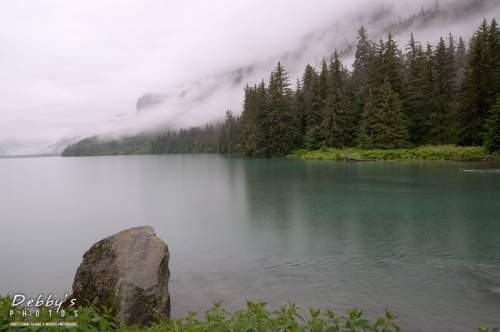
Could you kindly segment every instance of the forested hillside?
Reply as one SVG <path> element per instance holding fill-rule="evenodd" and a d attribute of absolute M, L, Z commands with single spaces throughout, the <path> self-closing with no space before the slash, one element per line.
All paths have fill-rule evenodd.
<path fill-rule="evenodd" d="M 435 46 L 422 44 L 410 36 L 408 42 L 401 47 L 389 33 L 386 39 L 378 42 L 371 41 L 367 31 L 361 26 L 357 40 L 355 59 L 351 72 L 342 64 L 336 52 L 317 69 L 307 65 L 302 76 L 293 89 L 285 68 L 280 62 L 270 75 L 268 86 L 263 83 L 245 87 L 243 114 L 238 118 L 228 112 L 221 133 L 221 152 L 233 152 L 256 156 L 284 156 L 303 146 L 312 151 L 321 147 L 342 148 L 349 147 L 390 149 L 424 145 L 436 145 L 455 144 L 465 146 L 484 146 L 491 152 L 498 151 L 500 132 L 499 122 L 500 62 L 500 32 L 497 22 L 484 20 L 470 41 L 467 50 L 463 38 L 456 39 L 451 33 L 437 42 Z"/>
<path fill-rule="evenodd" d="M 213 152 L 243 154 L 248 156 L 271 157 L 285 156 L 300 148 L 315 150 L 322 148 L 398 149 L 426 145 L 484 146 L 489 152 L 500 151 L 500 29 L 495 19 L 490 22 L 483 20 L 467 45 L 463 39 L 452 34 L 442 37 L 433 45 L 420 43 L 410 35 L 407 42 L 397 42 L 391 33 L 377 42 L 370 39 L 368 31 L 362 27 L 358 31 L 354 62 L 350 71 L 342 62 L 336 50 L 329 59 L 324 59 L 318 69 L 307 64 L 302 75 L 293 85 L 284 65 L 280 61 L 271 73 L 267 85 L 264 79 L 258 84 L 248 85 L 244 88 L 243 109 L 240 117 L 227 110 L 223 125 L 198 127 L 137 138 L 140 142 L 140 153 L 176 153 Z M 118 153 L 116 149 L 110 150 L 110 144 L 102 148 L 95 148 L 88 145 L 103 144 L 95 140 L 78 142 L 64 150 L 63 156 L 89 155 Z M 131 149 L 120 148 L 127 153 L 138 153 Z"/>

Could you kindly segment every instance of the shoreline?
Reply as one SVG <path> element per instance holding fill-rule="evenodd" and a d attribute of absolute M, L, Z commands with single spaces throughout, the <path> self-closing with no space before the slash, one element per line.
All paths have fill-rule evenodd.
<path fill-rule="evenodd" d="M 383 149 L 364 149 L 352 148 L 336 149 L 330 148 L 312 151 L 301 149 L 297 150 L 286 156 L 290 158 L 308 160 L 324 160 L 354 162 L 363 162 L 391 160 L 396 161 L 414 161 L 418 160 L 427 161 L 473 162 L 494 162 L 500 160 L 500 156 L 498 153 L 492 154 L 488 153 L 483 147 L 459 147 L 452 145 L 445 145 L 443 146 L 422 146 L 414 148 L 381 150 Z"/>

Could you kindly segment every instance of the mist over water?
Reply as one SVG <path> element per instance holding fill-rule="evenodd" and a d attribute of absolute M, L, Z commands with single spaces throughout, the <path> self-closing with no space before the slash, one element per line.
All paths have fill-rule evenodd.
<path fill-rule="evenodd" d="M 150 224 L 168 245 L 171 254 L 169 287 L 172 299 L 172 316 L 183 316 L 186 310 L 206 310 L 216 301 L 222 300 L 226 309 L 234 310 L 244 308 L 247 299 L 269 301 L 269 308 L 273 309 L 291 300 L 306 312 L 308 306 L 334 309 L 339 315 L 357 305 L 370 319 L 383 314 L 386 307 L 395 313 L 404 331 L 472 331 L 479 325 L 500 326 L 498 311 L 500 304 L 500 225 L 498 221 L 498 189 L 500 184 L 499 165 L 443 162 L 409 162 L 351 163 L 271 159 L 227 158 L 218 155 L 163 155 L 159 156 L 139 156 L 2 159 L 0 165 L 0 183 L 1 217 L 4 234 L 0 243 L 0 260 L 2 267 L 0 293 L 22 293 L 32 297 L 41 294 L 52 294 L 58 299 L 70 292 L 74 275 L 84 253 L 94 243 L 125 228 Z"/>

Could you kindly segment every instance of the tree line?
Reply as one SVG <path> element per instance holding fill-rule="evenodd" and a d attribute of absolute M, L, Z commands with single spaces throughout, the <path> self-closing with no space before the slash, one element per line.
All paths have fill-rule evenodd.
<path fill-rule="evenodd" d="M 207 124 L 204 128 L 196 126 L 185 129 L 181 129 L 178 131 L 169 131 L 162 135 L 159 135 L 151 140 L 151 153 L 154 154 L 189 153 L 219 153 L 219 144 L 221 129 L 220 125 Z"/>
<path fill-rule="evenodd" d="M 451 33 L 434 46 L 416 41 L 412 33 L 403 53 L 390 32 L 387 38 L 376 43 L 370 40 L 367 32 L 362 26 L 358 33 L 354 63 L 350 72 L 341 62 L 336 50 L 328 61 L 324 58 L 319 69 L 307 65 L 302 76 L 292 89 L 288 74 L 284 66 L 279 62 L 271 73 L 267 86 L 264 81 L 244 89 L 243 113 L 236 117 L 231 111 L 227 111 L 224 123 L 220 126 L 219 153 L 239 153 L 251 156 L 273 157 L 286 155 L 298 148 L 319 149 L 323 147 L 342 148 L 349 147 L 390 149 L 424 145 L 456 144 L 463 146 L 485 146 L 490 152 L 500 150 L 500 41 L 500 30 L 494 18 L 490 23 L 485 19 L 474 34 L 467 48 L 461 36 L 457 42 Z"/>

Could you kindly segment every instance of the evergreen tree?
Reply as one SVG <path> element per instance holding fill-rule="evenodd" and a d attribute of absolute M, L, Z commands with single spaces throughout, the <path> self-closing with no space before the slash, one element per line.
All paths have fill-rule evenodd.
<path fill-rule="evenodd" d="M 319 76 L 314 70 L 311 77 L 310 88 L 306 96 L 306 107 L 307 111 L 306 116 L 306 131 L 310 128 L 321 125 L 322 119 L 321 111 L 323 103 L 321 99 L 320 84 Z"/>
<path fill-rule="evenodd" d="M 220 153 L 234 154 L 238 152 L 238 149 L 236 147 L 238 143 L 238 128 L 237 119 L 229 109 L 226 113 L 225 121 L 221 128 L 220 141 Z M 180 148 L 184 152 L 188 152 L 189 148 L 189 144 L 183 143 L 186 145 Z M 181 136 L 187 136 L 187 132 L 181 130 L 180 133 Z M 182 142 L 186 142 L 185 140 Z"/>
<path fill-rule="evenodd" d="M 368 70 L 371 64 L 373 58 L 372 51 L 372 43 L 368 38 L 368 34 L 365 28 L 362 25 L 358 32 L 357 42 L 356 47 L 355 57 L 353 65 L 353 79 L 360 85 L 365 85 L 368 78 Z"/>
<path fill-rule="evenodd" d="M 456 80 L 458 86 L 462 80 L 463 80 L 465 67 L 466 65 L 466 48 L 465 43 L 462 38 L 463 37 L 459 37 L 458 47 L 457 48 L 455 56 L 455 67 L 457 75 Z"/>
<path fill-rule="evenodd" d="M 413 33 L 411 31 L 410 40 L 406 46 L 405 50 L 407 51 L 405 58 L 407 67 L 406 69 L 411 71 L 411 68 L 407 68 L 409 67 L 417 60 L 418 54 L 418 50 L 422 48 L 421 47 L 419 42 L 415 41 Z"/>
<path fill-rule="evenodd" d="M 448 47 L 447 49 L 450 54 L 451 57 L 455 60 L 456 51 L 455 50 L 455 41 L 453 36 L 451 32 L 448 35 Z"/>
<path fill-rule="evenodd" d="M 497 102 L 490 110 L 487 117 L 485 126 L 486 130 L 486 135 L 484 145 L 488 152 L 500 152 L 500 98 L 497 98 Z"/>
<path fill-rule="evenodd" d="M 454 53 L 447 47 L 442 36 L 434 54 L 433 89 L 431 96 L 433 103 L 433 108 L 428 119 L 430 131 L 427 134 L 427 143 L 438 145 L 445 144 L 450 142 L 450 129 L 451 113 L 454 106 L 456 95 L 455 78 Z"/>
<path fill-rule="evenodd" d="M 328 75 L 329 77 L 328 67 L 326 62 L 323 58 L 321 66 L 321 70 L 319 74 L 319 88 L 321 101 L 322 103 L 321 108 L 323 107 L 327 97 L 328 89 Z"/>
<path fill-rule="evenodd" d="M 353 94 L 352 102 L 354 121 L 357 123 L 363 111 L 369 88 L 368 84 L 369 80 L 369 71 L 373 61 L 373 49 L 372 42 L 368 39 L 368 34 L 365 28 L 362 25 L 358 32 L 356 47 L 355 57 L 353 65 L 353 69 L 350 82 L 350 90 Z"/>
<path fill-rule="evenodd" d="M 373 126 L 374 132 L 373 143 L 376 148 L 388 149 L 405 148 L 409 146 L 410 135 L 407 126 L 408 120 L 403 111 L 403 106 L 398 94 L 392 90 L 391 85 L 387 79 L 386 82 L 382 85 L 380 93 L 380 101 L 378 104 L 376 109 L 375 122 Z"/>
<path fill-rule="evenodd" d="M 265 156 L 267 147 L 267 138 L 268 132 L 266 116 L 266 96 L 267 92 L 263 80 L 260 85 L 250 88 L 247 86 L 244 97 L 243 110 L 241 117 L 240 133 L 241 137 L 240 139 L 242 151 L 245 155 L 254 156 Z"/>
<path fill-rule="evenodd" d="M 397 42 L 393 38 L 392 33 L 388 33 L 388 39 L 385 44 L 385 50 L 384 48 L 383 58 L 382 73 L 385 79 L 387 79 L 391 86 L 393 91 L 399 94 L 402 93 L 404 88 L 403 83 L 403 68 L 402 64 L 400 60 L 400 52 L 398 48 Z"/>
<path fill-rule="evenodd" d="M 321 105 L 321 101 L 319 99 L 319 95 L 317 78 L 317 74 L 313 67 L 307 64 L 304 72 L 302 76 L 302 81 L 303 107 L 301 110 L 301 131 L 303 135 L 307 130 L 308 125 L 310 125 L 310 118 L 312 119 L 316 118 L 316 113 L 318 113 L 320 109 Z M 313 88 L 313 82 L 316 78 L 315 86 Z"/>
<path fill-rule="evenodd" d="M 431 95 L 433 82 L 432 77 L 433 71 L 432 54 L 426 54 L 423 50 L 420 44 L 415 42 L 412 37 L 407 48 L 406 77 L 407 75 L 407 99 L 405 108 L 405 112 L 410 121 L 409 128 L 413 143 L 422 144 L 429 130 L 428 116 L 432 108 L 432 100 L 428 97 Z"/>
<path fill-rule="evenodd" d="M 299 111 L 300 123 L 300 128 L 301 136 L 305 135 L 306 129 L 306 117 L 305 115 L 307 111 L 306 96 L 305 90 L 304 89 L 299 78 L 297 78 L 296 83 L 295 95 L 297 106 Z"/>
<path fill-rule="evenodd" d="M 484 135 L 484 121 L 488 111 L 495 101 L 495 79 L 492 64 L 493 63 L 488 40 L 489 26 L 485 19 L 482 24 L 471 40 L 465 73 L 460 89 L 459 105 L 457 113 L 458 127 L 458 145 L 466 145 L 479 146 L 483 145 Z"/>
<path fill-rule="evenodd" d="M 495 18 L 493 19 L 489 26 L 488 33 L 488 43 L 492 59 L 492 65 L 491 63 L 494 79 L 493 77 L 494 83 L 494 90 L 500 93 L 500 28 L 497 23 Z"/>
<path fill-rule="evenodd" d="M 249 87 L 248 83 L 244 90 L 244 94 L 243 109 L 241 116 L 241 134 L 242 152 L 247 155 L 254 155 L 256 148 L 256 143 L 255 136 L 258 129 L 257 124 L 257 120 L 258 106 L 256 102 L 257 86 Z"/>
<path fill-rule="evenodd" d="M 342 148 L 351 145 L 353 137 L 352 132 L 353 123 L 353 118 L 351 110 L 351 106 L 347 97 L 347 93 L 346 89 L 347 83 L 347 76 L 339 59 L 337 51 L 336 50 L 331 59 L 330 63 L 327 96 L 323 110 L 323 135 L 325 140 L 325 144 L 330 147 Z"/>
<path fill-rule="evenodd" d="M 266 155 L 275 157 L 287 155 L 297 147 L 301 137 L 300 130 L 300 115 L 293 91 L 289 86 L 289 79 L 285 69 L 279 61 L 277 66 L 271 74 L 269 84 L 267 100 L 267 122 L 269 126 L 269 138 L 267 142 L 268 149 Z"/>
<path fill-rule="evenodd" d="M 313 126 L 307 128 L 309 129 L 307 130 L 304 138 L 306 150 L 316 150 L 320 149 L 323 145 L 324 140 L 322 127 L 318 125 Z"/>
<path fill-rule="evenodd" d="M 305 92 L 307 92 L 310 90 L 311 86 L 311 82 L 313 78 L 314 75 L 316 75 L 316 72 L 314 68 L 309 64 L 307 64 L 303 75 L 302 78 L 302 85 Z"/>
<path fill-rule="evenodd" d="M 369 86 L 372 90 L 375 95 L 377 95 L 381 86 L 382 86 L 385 80 L 384 58 L 385 50 L 385 44 L 381 38 L 378 45 L 374 45 L 373 54 L 374 54 L 372 64 L 369 68 L 368 75 Z"/>
<path fill-rule="evenodd" d="M 374 131 L 375 117 L 376 112 L 377 102 L 371 89 L 369 89 L 369 93 L 363 110 L 359 124 L 359 128 L 357 138 L 357 146 L 364 149 L 371 149 L 374 147 L 373 142 Z"/>

